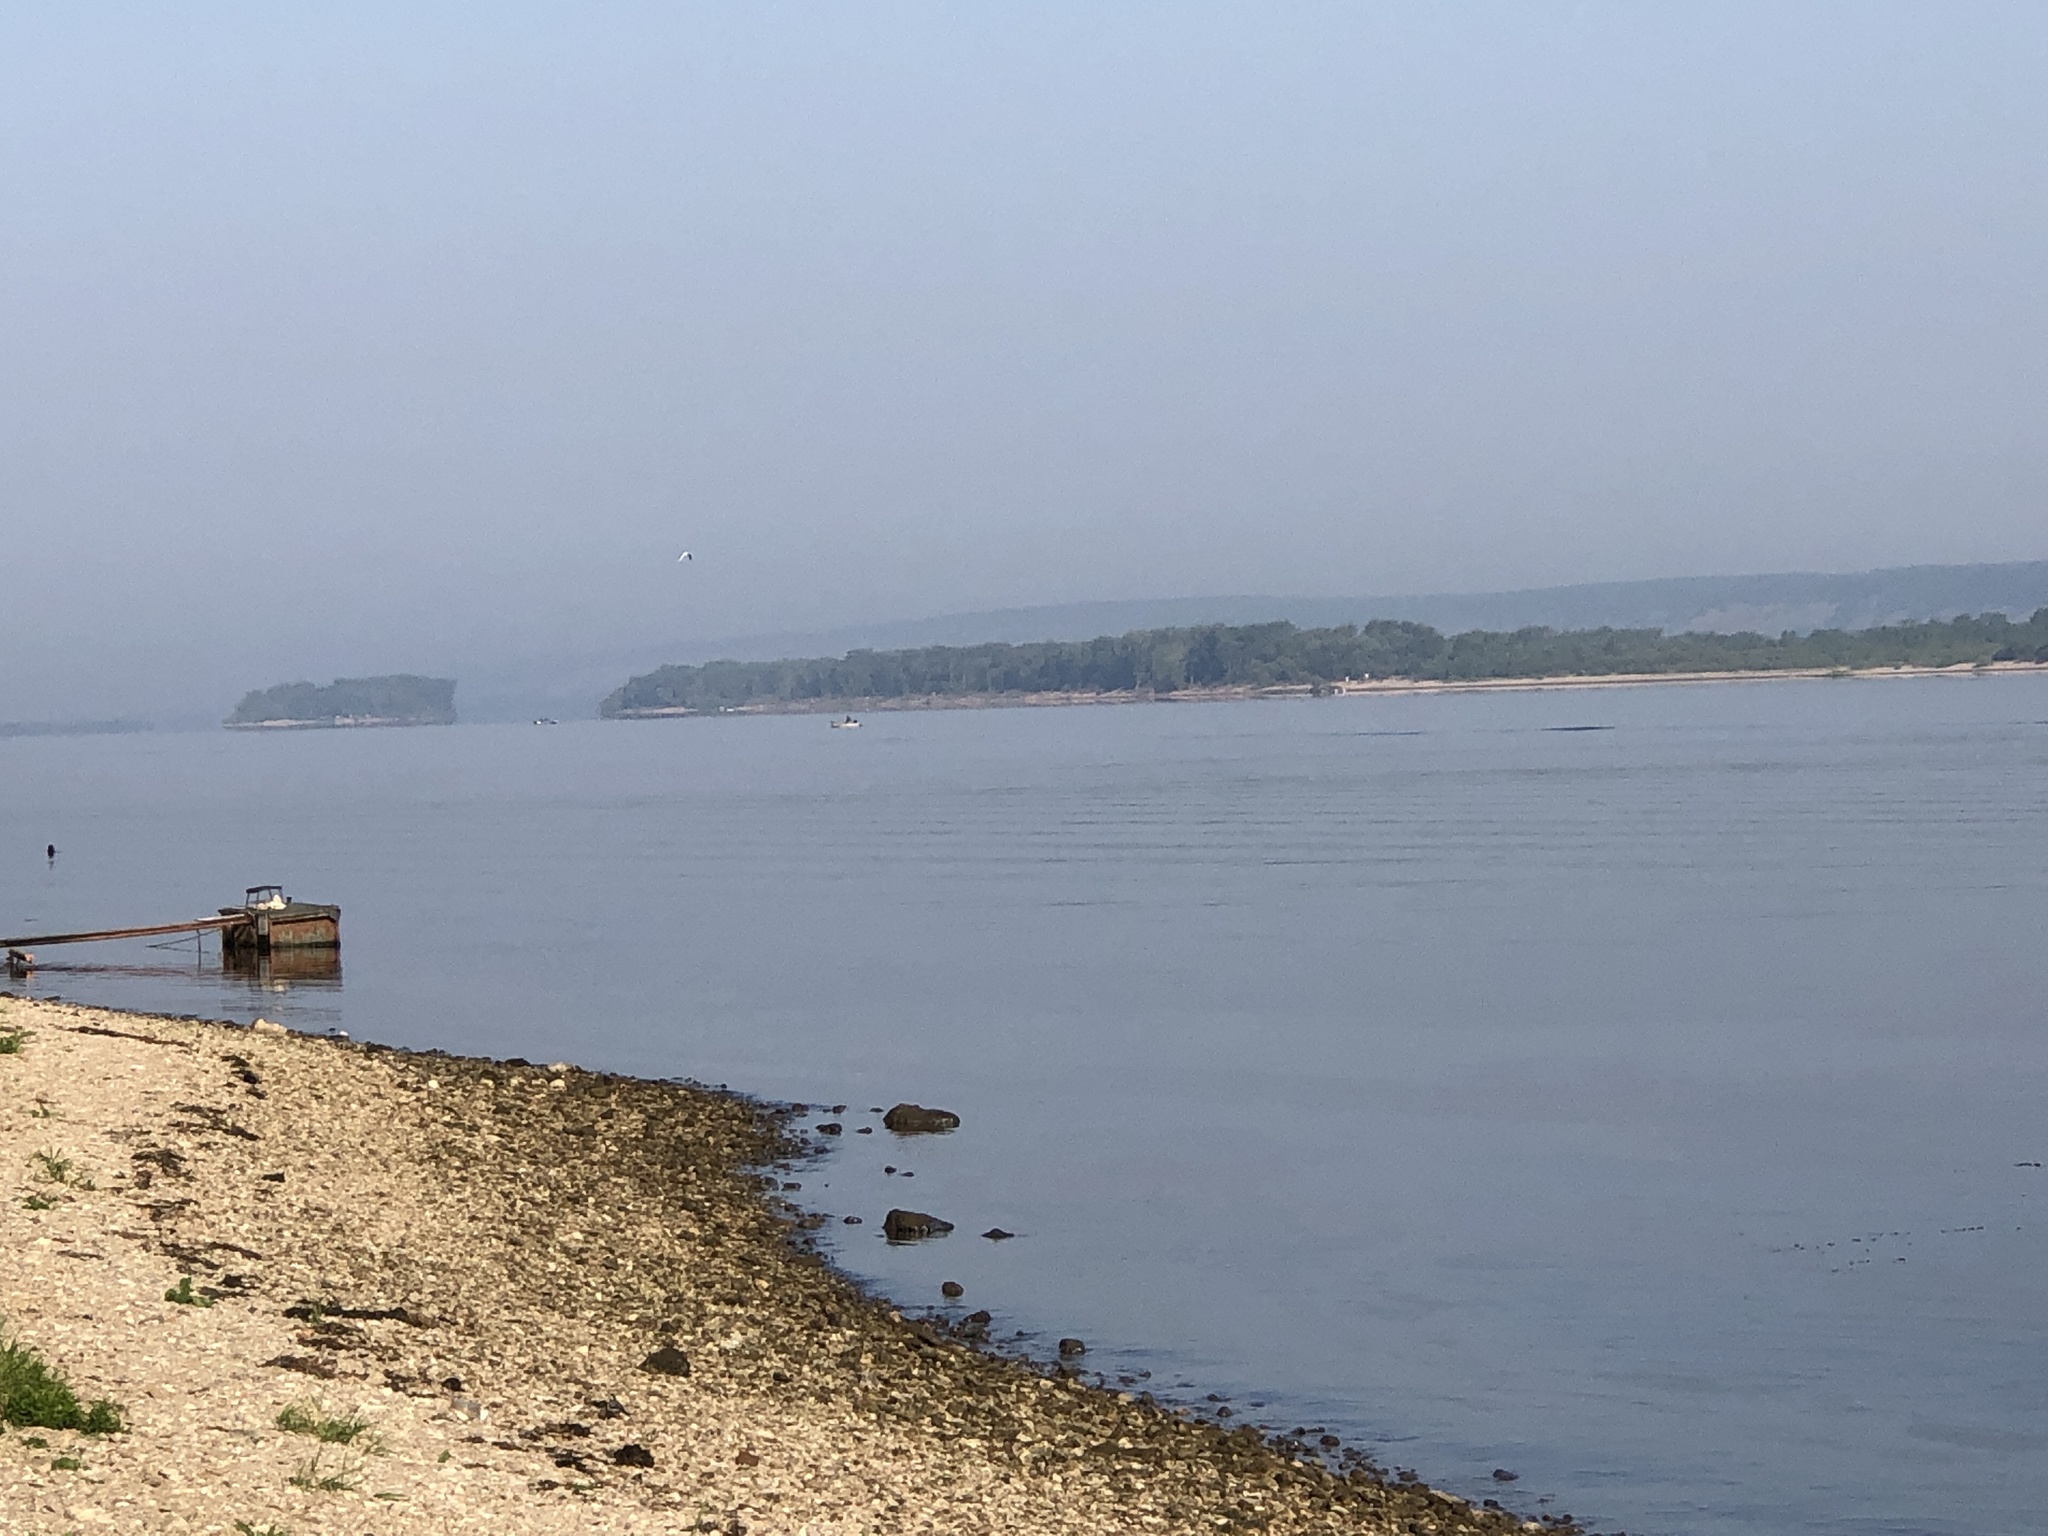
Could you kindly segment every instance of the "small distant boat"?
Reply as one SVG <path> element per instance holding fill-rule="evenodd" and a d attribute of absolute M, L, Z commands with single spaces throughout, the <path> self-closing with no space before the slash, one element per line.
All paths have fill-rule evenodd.
<path fill-rule="evenodd" d="M 559 723 L 556 719 L 545 717 L 539 717 L 534 719 L 533 724 L 537 725 L 554 726 Z"/>
<path fill-rule="evenodd" d="M 856 729 L 860 727 L 860 722 L 850 714 L 840 720 L 835 720 L 829 723 L 832 729 Z"/>

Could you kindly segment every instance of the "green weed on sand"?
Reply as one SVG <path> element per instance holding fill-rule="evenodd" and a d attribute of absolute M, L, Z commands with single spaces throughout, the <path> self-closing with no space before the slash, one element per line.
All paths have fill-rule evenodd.
<path fill-rule="evenodd" d="M 17 1342 L 0 1338 L 0 1423 L 102 1434 L 119 1432 L 123 1427 L 118 1406 L 103 1398 L 82 1406 L 71 1386 L 55 1373 L 35 1350 Z"/>
<path fill-rule="evenodd" d="M 369 1433 L 370 1421 L 358 1415 L 330 1416 L 316 1403 L 293 1403 L 278 1414 L 275 1421 L 277 1427 L 288 1432 L 311 1436 L 322 1443 L 348 1445 L 363 1439 L 366 1448 L 374 1448 L 377 1438 Z"/>

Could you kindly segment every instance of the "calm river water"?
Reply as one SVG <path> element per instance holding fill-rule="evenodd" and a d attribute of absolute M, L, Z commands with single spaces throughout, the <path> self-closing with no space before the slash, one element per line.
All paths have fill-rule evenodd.
<path fill-rule="evenodd" d="M 343 981 L 259 991 L 166 950 L 52 950 L 43 957 L 135 968 L 45 972 L 33 987 L 86 1001 L 346 1029 L 357 1037 L 726 1082 L 771 1097 L 866 1107 L 910 1099 L 959 1111 L 959 1134 L 909 1143 L 849 1134 L 835 1162 L 805 1174 L 805 1198 L 866 1225 L 833 1227 L 842 1263 L 911 1304 L 956 1278 L 1010 1330 L 1086 1337 L 1090 1365 L 1190 1399 L 1218 1391 L 1248 1420 L 1325 1427 L 1445 1486 L 1636 1533 L 1997 1533 L 2048 1522 L 2048 1028 L 2048 679 L 1997 678 L 871 716 L 857 733 L 808 717 L 253 736 L 221 733 L 0 741 L 0 931 L 54 930 L 200 914 L 264 880 L 345 908 Z M 934 1211 L 959 1227 L 942 1242 L 887 1249 L 878 1220 L 891 1203 Z"/>

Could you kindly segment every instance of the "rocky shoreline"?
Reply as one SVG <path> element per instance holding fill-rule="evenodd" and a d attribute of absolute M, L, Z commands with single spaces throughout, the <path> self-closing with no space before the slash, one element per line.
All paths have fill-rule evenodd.
<path fill-rule="evenodd" d="M 229 1025 L 0 998 L 0 1032 L 23 1032 L 19 1051 L 0 1058 L 0 1324 L 92 1396 L 120 1402 L 128 1428 L 115 1436 L 11 1430 L 0 1436 L 0 1529 L 48 1534 L 95 1529 L 276 1533 L 383 1531 L 812 1533 L 1202 1531 L 1470 1533 L 1576 1529 L 1468 1504 L 1332 1445 L 1277 1439 L 1087 1382 L 1057 1361 L 1028 1362 L 978 1347 L 987 1318 L 908 1317 L 830 1268 L 809 1239 L 819 1220 L 786 1199 L 783 1176 L 817 1148 L 807 1116 L 693 1085 L 401 1050 Z"/>

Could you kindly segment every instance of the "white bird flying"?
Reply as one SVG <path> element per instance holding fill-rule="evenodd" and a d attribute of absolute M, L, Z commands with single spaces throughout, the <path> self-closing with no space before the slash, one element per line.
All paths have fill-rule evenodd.
<path fill-rule="evenodd" d="M 678 563 L 692 561 L 692 553 L 686 549 L 678 558 Z"/>

